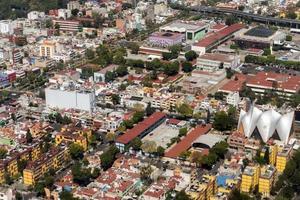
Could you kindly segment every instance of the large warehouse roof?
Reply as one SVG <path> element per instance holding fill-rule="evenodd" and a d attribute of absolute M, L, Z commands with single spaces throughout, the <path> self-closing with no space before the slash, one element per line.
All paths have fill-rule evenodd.
<path fill-rule="evenodd" d="M 211 148 L 216 144 L 224 140 L 225 138 L 225 137 L 221 135 L 211 134 L 204 134 L 206 135 L 202 135 L 192 144 L 203 144 L 210 148 Z"/>

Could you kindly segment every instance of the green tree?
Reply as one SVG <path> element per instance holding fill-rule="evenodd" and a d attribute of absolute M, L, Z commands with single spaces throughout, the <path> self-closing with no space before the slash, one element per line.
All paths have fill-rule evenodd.
<path fill-rule="evenodd" d="M 74 197 L 72 193 L 66 190 L 63 190 L 59 195 L 60 199 L 63 200 L 79 200 L 79 199 Z"/>
<path fill-rule="evenodd" d="M 115 72 L 118 77 L 122 77 L 128 74 L 128 70 L 126 66 L 119 66 L 115 71 Z"/>
<path fill-rule="evenodd" d="M 297 18 L 297 14 L 293 11 L 288 11 L 286 15 L 287 18 L 292 19 L 296 19 Z"/>
<path fill-rule="evenodd" d="M 295 172 L 296 168 L 297 168 L 297 164 L 292 160 L 291 160 L 287 163 L 286 167 L 283 172 L 284 175 L 289 178 L 292 177 Z"/>
<path fill-rule="evenodd" d="M 90 48 L 86 50 L 85 55 L 89 60 L 91 60 L 95 58 L 95 52 L 91 49 Z"/>
<path fill-rule="evenodd" d="M 135 112 L 132 118 L 132 122 L 135 124 L 143 120 L 144 119 L 144 115 L 145 115 L 144 111 L 139 111 Z"/>
<path fill-rule="evenodd" d="M 106 141 L 111 142 L 113 142 L 115 140 L 116 136 L 116 134 L 111 132 L 107 133 L 105 137 Z"/>
<path fill-rule="evenodd" d="M 84 150 L 82 146 L 78 144 L 74 143 L 72 143 L 69 147 L 69 151 L 70 155 L 73 160 L 79 160 L 83 158 L 84 156 Z"/>
<path fill-rule="evenodd" d="M 110 71 L 107 71 L 105 74 L 105 82 L 113 82 L 115 79 L 115 73 Z"/>
<path fill-rule="evenodd" d="M 266 149 L 264 155 L 264 159 L 266 164 L 269 164 L 270 160 L 269 155 L 270 157 L 269 147 L 266 147 Z"/>
<path fill-rule="evenodd" d="M 197 53 L 195 51 L 191 50 L 185 53 L 185 57 L 187 61 L 192 61 L 198 57 Z"/>
<path fill-rule="evenodd" d="M 138 44 L 134 42 L 132 42 L 130 43 L 128 48 L 130 49 L 132 54 L 138 54 L 139 50 L 139 48 L 140 48 Z"/>
<path fill-rule="evenodd" d="M 191 117 L 193 113 L 193 110 L 190 105 L 189 105 L 185 103 L 181 104 L 177 109 L 177 112 L 186 117 Z"/>
<path fill-rule="evenodd" d="M 166 75 L 171 76 L 178 74 L 179 70 L 179 63 L 180 62 L 176 61 L 175 62 L 164 64 L 163 68 L 164 68 L 163 70 Z"/>
<path fill-rule="evenodd" d="M 114 105 L 120 104 L 120 96 L 117 94 L 112 94 L 111 96 L 111 100 Z"/>
<path fill-rule="evenodd" d="M 232 15 L 231 15 L 227 17 L 226 16 L 225 23 L 225 24 L 229 26 L 237 22 L 237 18 Z"/>
<path fill-rule="evenodd" d="M 286 41 L 292 41 L 292 37 L 293 39 L 292 35 L 286 35 Z"/>
<path fill-rule="evenodd" d="M 216 113 L 215 116 L 213 124 L 213 126 L 216 130 L 223 131 L 229 130 L 228 121 L 229 123 L 229 118 L 226 112 L 224 111 L 220 111 Z"/>
<path fill-rule="evenodd" d="M 150 185 L 152 182 L 151 175 L 153 171 L 152 167 L 149 165 L 145 166 L 140 169 L 140 177 L 142 181 L 145 185 Z"/>
<path fill-rule="evenodd" d="M 263 54 L 264 56 L 268 56 L 271 55 L 271 49 L 269 48 L 265 48 Z"/>
<path fill-rule="evenodd" d="M 72 167 L 71 170 L 73 178 L 73 181 L 81 186 L 85 186 L 89 184 L 91 181 L 91 173 L 90 169 L 86 168 L 83 168 L 80 162 L 77 161 Z"/>
<path fill-rule="evenodd" d="M 191 200 L 192 198 L 187 194 L 186 193 L 184 190 L 181 190 L 181 191 L 177 193 L 174 199 L 175 200 Z"/>
<path fill-rule="evenodd" d="M 155 108 L 151 107 L 151 103 L 149 102 L 147 105 L 146 109 L 145 110 L 146 115 L 148 116 L 152 115 L 155 111 Z"/>
<path fill-rule="evenodd" d="M 133 150 L 137 151 L 141 149 L 142 143 L 141 139 L 138 137 L 134 138 L 130 143 L 130 148 L 131 146 Z"/>
<path fill-rule="evenodd" d="M 102 154 L 101 155 L 100 157 L 101 161 L 101 168 L 102 166 L 103 170 L 105 170 L 109 169 L 113 164 L 116 158 L 116 156 L 119 152 L 118 148 L 114 145 L 113 145 L 109 147 L 109 149 Z"/>
<path fill-rule="evenodd" d="M 230 68 L 227 68 L 225 69 L 226 73 L 226 77 L 227 79 L 231 79 L 235 72 Z"/>
<path fill-rule="evenodd" d="M 23 197 L 21 193 L 17 191 L 15 195 L 15 199 L 18 200 L 23 200 Z"/>
<path fill-rule="evenodd" d="M 229 196 L 229 200 L 252 200 L 252 198 L 246 194 L 242 193 L 237 189 L 234 189 Z"/>
<path fill-rule="evenodd" d="M 26 135 L 26 142 L 28 143 L 32 143 L 33 139 L 32 135 L 31 134 L 30 130 L 27 130 Z"/>
<path fill-rule="evenodd" d="M 164 156 L 165 150 L 166 149 L 161 146 L 158 146 L 156 151 L 157 155 L 161 157 Z"/>
<path fill-rule="evenodd" d="M 2 147 L 0 149 L 0 159 L 5 159 L 7 155 L 8 152 L 7 149 L 6 149 Z"/>
<path fill-rule="evenodd" d="M 155 153 L 157 149 L 157 146 L 155 141 L 147 141 L 149 140 L 145 141 L 141 146 L 141 150 L 142 148 L 143 152 L 148 153 Z"/>
<path fill-rule="evenodd" d="M 79 10 L 77 9 L 73 9 L 72 11 L 71 9 L 71 14 L 75 17 L 77 17 L 79 12 Z"/>
<path fill-rule="evenodd" d="M 178 134 L 179 137 L 186 136 L 186 135 L 188 131 L 186 127 L 182 127 L 184 128 L 180 128 L 179 131 L 179 136 Z"/>
<path fill-rule="evenodd" d="M 191 63 L 189 62 L 183 62 L 182 65 L 182 70 L 186 73 L 188 73 L 192 71 L 193 69 L 193 67 Z"/>
<path fill-rule="evenodd" d="M 17 161 L 17 165 L 19 173 L 23 173 L 23 170 L 26 168 L 28 161 L 24 159 L 18 159 Z"/>

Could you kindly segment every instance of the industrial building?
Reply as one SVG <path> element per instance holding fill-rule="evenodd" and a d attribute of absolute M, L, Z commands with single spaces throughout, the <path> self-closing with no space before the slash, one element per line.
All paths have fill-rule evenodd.
<path fill-rule="evenodd" d="M 223 69 L 228 68 L 235 69 L 240 64 L 240 60 L 239 56 L 234 55 L 230 55 L 217 53 L 205 53 L 197 58 L 197 62 L 196 67 L 198 70 L 208 71 L 209 72 L 213 72 L 219 70 L 225 70 Z"/>
<path fill-rule="evenodd" d="M 185 39 L 185 35 L 183 34 L 178 33 L 164 32 L 154 32 L 156 33 L 152 33 L 149 37 L 149 39 L 148 39 L 151 46 L 164 47 L 169 47 L 174 45 L 181 44 Z"/>
<path fill-rule="evenodd" d="M 245 28 L 235 33 L 234 40 L 237 45 L 242 49 L 249 49 L 253 48 L 258 49 L 262 49 L 271 48 L 274 44 L 281 45 L 282 45 L 285 40 L 286 36 L 283 32 L 279 31 L 274 31 L 265 27 L 260 26 L 248 29 Z"/>
<path fill-rule="evenodd" d="M 177 20 L 159 28 L 161 29 L 158 29 L 162 32 L 169 32 L 185 34 L 185 38 L 187 42 L 191 41 L 192 42 L 202 39 L 208 31 L 209 27 L 209 24 L 203 22 L 199 22 L 185 21 Z"/>

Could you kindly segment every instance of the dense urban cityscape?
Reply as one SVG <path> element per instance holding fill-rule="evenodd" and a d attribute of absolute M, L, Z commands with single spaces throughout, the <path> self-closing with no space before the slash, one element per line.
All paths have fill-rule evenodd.
<path fill-rule="evenodd" d="M 300 200 L 300 1 L 296 0 L 67 0 L 0 0 L 0 200 L 52 199 L 57 200 L 275 200 Z"/>

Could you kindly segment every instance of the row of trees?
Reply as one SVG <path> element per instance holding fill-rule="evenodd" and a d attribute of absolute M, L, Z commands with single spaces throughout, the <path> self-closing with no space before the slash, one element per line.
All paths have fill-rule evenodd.
<path fill-rule="evenodd" d="M 48 118 L 49 118 L 50 121 L 65 125 L 67 125 L 71 123 L 72 123 L 71 117 L 70 119 L 69 117 L 65 115 L 63 116 L 59 113 L 52 113 L 54 114 L 49 114 Z"/>

